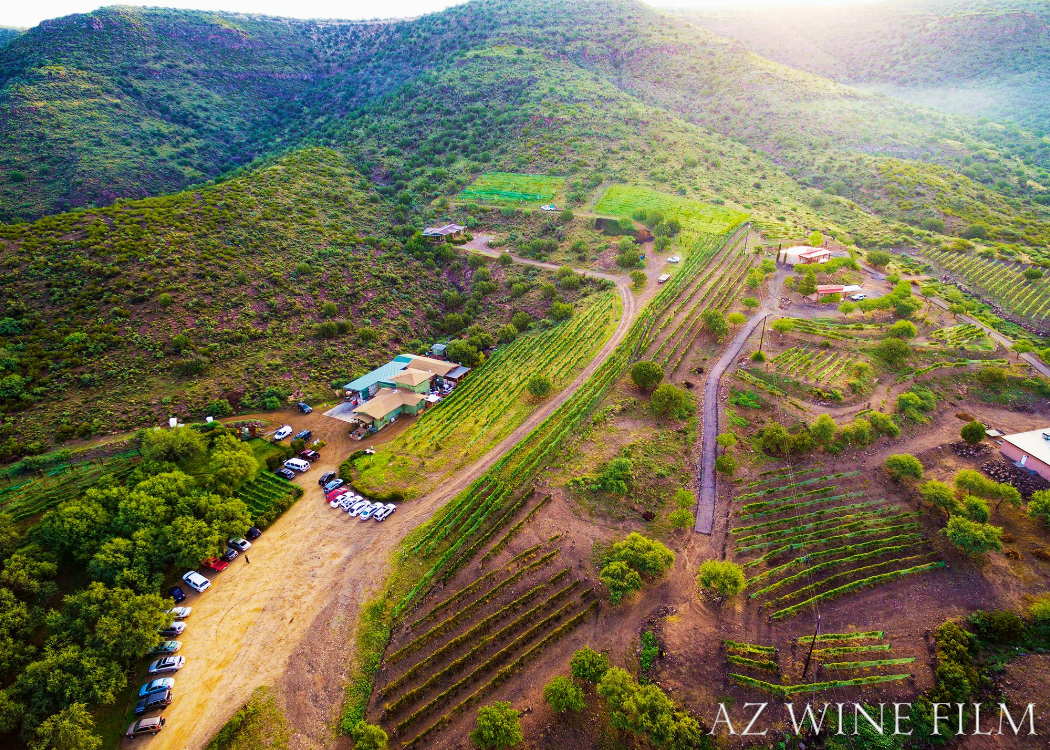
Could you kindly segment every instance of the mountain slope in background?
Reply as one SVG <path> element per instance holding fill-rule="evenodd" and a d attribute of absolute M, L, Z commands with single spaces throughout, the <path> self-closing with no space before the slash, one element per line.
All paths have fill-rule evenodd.
<path fill-rule="evenodd" d="M 1040 0 L 895 0 L 884 2 L 828 6 L 766 9 L 760 12 L 682 12 L 687 18 L 721 36 L 740 40 L 752 51 L 781 63 L 854 85 L 876 88 L 914 103 L 959 114 L 1013 120 L 1029 128 L 1046 131 L 1050 116 L 1050 5 Z"/>

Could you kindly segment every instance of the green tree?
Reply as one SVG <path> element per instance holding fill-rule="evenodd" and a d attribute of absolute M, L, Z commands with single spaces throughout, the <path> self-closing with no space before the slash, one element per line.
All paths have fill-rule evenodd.
<path fill-rule="evenodd" d="M 545 685 L 543 693 L 544 698 L 555 713 L 563 713 L 567 711 L 578 712 L 585 708 L 584 691 L 572 680 L 563 676 L 555 676 Z"/>
<path fill-rule="evenodd" d="M 206 452 L 206 443 L 201 434 L 195 430 L 187 427 L 178 427 L 166 430 L 158 428 L 142 431 L 140 451 L 145 460 L 178 463 L 188 463 L 203 457 Z"/>
<path fill-rule="evenodd" d="M 571 223 L 574 218 L 574 215 L 571 209 L 565 208 L 559 215 L 559 219 L 562 223 L 566 224 Z"/>
<path fill-rule="evenodd" d="M 989 551 L 994 551 L 1002 549 L 1002 528 L 983 523 L 974 522 L 959 515 L 952 515 L 944 531 L 949 541 L 966 554 L 975 557 Z"/>
<path fill-rule="evenodd" d="M 512 707 L 511 702 L 497 701 L 491 705 L 482 707 L 478 709 L 475 729 L 471 731 L 470 738 L 474 746 L 482 750 L 500 750 L 517 746 L 523 742 L 524 738 L 520 724 L 520 713 Z"/>
<path fill-rule="evenodd" d="M 800 278 L 797 284 L 797 291 L 804 296 L 808 296 L 815 293 L 817 288 L 815 273 L 811 270 L 804 273 Z"/>
<path fill-rule="evenodd" d="M 896 438 L 900 436 L 901 432 L 900 428 L 889 415 L 879 412 L 869 412 L 867 416 L 869 421 L 873 427 L 879 434 L 886 435 L 892 438 Z"/>
<path fill-rule="evenodd" d="M 755 436 L 755 446 L 769 455 L 779 457 L 786 456 L 790 450 L 792 442 L 792 436 L 785 427 L 775 421 L 771 421 L 757 432 Z"/>
<path fill-rule="evenodd" d="M 723 314 L 718 309 L 706 309 L 701 314 L 701 318 L 703 322 L 703 326 L 717 341 L 721 341 L 725 335 L 729 331 L 729 327 Z"/>
<path fill-rule="evenodd" d="M 834 442 L 837 428 L 833 419 L 829 415 L 821 414 L 810 427 L 810 433 L 817 445 L 826 448 L 831 446 Z"/>
<path fill-rule="evenodd" d="M 643 582 L 639 573 L 624 562 L 614 561 L 606 564 L 599 573 L 600 582 L 609 590 L 611 604 L 618 604 L 627 596 L 643 587 Z"/>
<path fill-rule="evenodd" d="M 695 412 L 695 404 L 691 395 L 686 391 L 666 383 L 657 387 L 652 395 L 650 405 L 653 412 L 656 416 L 667 419 L 671 418 L 680 420 L 688 418 Z"/>
<path fill-rule="evenodd" d="M 792 332 L 796 326 L 796 320 L 789 318 L 781 318 L 774 321 L 771 325 L 772 330 L 782 335 Z"/>
<path fill-rule="evenodd" d="M 742 592 L 746 585 L 746 578 L 741 565 L 728 561 L 712 560 L 702 562 L 698 570 L 697 581 L 701 588 L 727 598 L 731 598 Z"/>
<path fill-rule="evenodd" d="M 60 647 L 48 647 L 41 658 L 28 664 L 8 689 L 12 699 L 22 702 L 25 708 L 23 726 L 34 726 L 79 701 L 87 705 L 111 705 L 127 684 L 124 670 L 119 663 L 103 655 L 76 645 Z"/>
<path fill-rule="evenodd" d="M 179 567 L 197 568 L 203 560 L 219 553 L 224 539 L 219 530 L 203 520 L 192 516 L 180 516 L 175 518 L 166 530 L 169 553 L 173 558 L 174 564 Z"/>
<path fill-rule="evenodd" d="M 822 247 L 824 240 L 822 233 L 819 231 L 813 231 L 809 237 L 809 242 L 812 247 Z"/>
<path fill-rule="evenodd" d="M 535 398 L 541 399 L 549 395 L 553 387 L 551 380 L 547 375 L 539 374 L 534 376 L 528 381 L 527 388 L 528 392 Z"/>
<path fill-rule="evenodd" d="M 633 467 L 632 462 L 628 459 L 620 457 L 609 461 L 598 476 L 592 488 L 595 491 L 600 491 L 612 494 L 625 495 L 627 494 L 632 476 Z"/>
<path fill-rule="evenodd" d="M 887 335 L 893 337 L 900 339 L 910 339 L 915 338 L 918 332 L 916 326 L 911 322 L 907 320 L 898 320 L 887 328 Z"/>
<path fill-rule="evenodd" d="M 385 750 L 388 746 L 388 737 L 385 731 L 380 727 L 361 720 L 353 727 L 350 734 L 355 744 L 355 750 Z"/>
<path fill-rule="evenodd" d="M 575 678 L 594 684 L 598 683 L 609 669 L 611 665 L 606 655 L 585 646 L 575 651 L 570 661 L 570 671 Z"/>
<path fill-rule="evenodd" d="M 677 508 L 668 515 L 668 520 L 672 527 L 677 530 L 683 530 L 691 528 L 695 526 L 695 516 L 688 508 Z"/>
<path fill-rule="evenodd" d="M 715 463 L 715 467 L 716 471 L 727 476 L 732 476 L 738 467 L 737 462 L 734 457 L 728 454 L 724 454 L 717 457 Z"/>
<path fill-rule="evenodd" d="M 631 377 L 636 386 L 642 390 L 647 392 L 656 388 L 660 383 L 664 376 L 663 370 L 659 364 L 651 361 L 640 361 L 632 366 L 631 373 Z"/>
<path fill-rule="evenodd" d="M 969 519 L 978 523 L 986 523 L 990 518 L 991 513 L 987 501 L 982 498 L 971 496 L 966 496 L 962 501 L 962 513 Z"/>
<path fill-rule="evenodd" d="M 556 321 L 562 321 L 570 319 L 574 313 L 574 308 L 572 304 L 560 302 L 553 302 L 551 308 L 551 318 Z"/>
<path fill-rule="evenodd" d="M 884 251 L 875 250 L 866 252 L 866 259 L 869 264 L 877 268 L 885 268 L 889 263 L 891 259 L 890 254 Z"/>
<path fill-rule="evenodd" d="M 857 309 L 856 304 L 851 301 L 846 300 L 842 302 L 838 305 L 838 311 L 842 313 L 844 317 L 847 317 Z"/>
<path fill-rule="evenodd" d="M 935 480 L 930 480 L 920 485 L 918 489 L 924 500 L 944 510 L 950 514 L 956 512 L 959 508 L 959 502 L 956 497 L 954 492 L 950 486 L 942 482 Z"/>
<path fill-rule="evenodd" d="M 690 509 L 696 505 L 696 499 L 693 493 L 689 489 L 680 488 L 675 491 L 673 498 L 676 507 Z"/>
<path fill-rule="evenodd" d="M 726 322 L 735 327 L 745 322 L 747 319 L 745 315 L 739 312 L 731 312 L 726 317 Z"/>
<path fill-rule="evenodd" d="M 884 462 L 886 470 L 894 480 L 898 482 L 907 479 L 920 480 L 923 475 L 923 467 L 920 461 L 915 456 L 908 454 L 895 454 L 888 457 Z"/>
<path fill-rule="evenodd" d="M 1050 526 L 1050 490 L 1040 490 L 1033 493 L 1027 505 L 1027 514 L 1032 518 L 1041 522 L 1045 525 Z"/>
<path fill-rule="evenodd" d="M 642 289 L 647 285 L 648 278 L 645 272 L 640 270 L 632 270 L 630 273 L 630 277 L 632 281 L 632 284 L 635 289 Z"/>
<path fill-rule="evenodd" d="M 498 341 L 502 344 L 508 344 L 512 342 L 517 338 L 518 330 L 513 324 L 505 324 L 498 329 Z"/>
<path fill-rule="evenodd" d="M 984 441 L 986 426 L 977 420 L 973 420 L 964 425 L 961 429 L 960 434 L 963 440 L 968 443 L 976 445 Z"/>
<path fill-rule="evenodd" d="M 721 433 L 716 436 L 716 442 L 718 446 L 724 449 L 730 449 L 736 446 L 739 442 L 735 434 L 729 432 Z"/>
<path fill-rule="evenodd" d="M 450 342 L 446 348 L 446 355 L 449 360 L 470 368 L 478 368 L 484 361 L 484 355 L 479 351 L 477 347 L 464 339 L 457 339 Z"/>
<path fill-rule="evenodd" d="M 94 733 L 94 722 L 84 703 L 73 703 L 57 713 L 50 716 L 36 728 L 33 739 L 29 743 L 29 750 L 96 750 L 102 746 L 102 740 Z"/>
<path fill-rule="evenodd" d="M 606 556 L 606 562 L 619 561 L 624 562 L 647 578 L 651 578 L 665 573 L 674 563 L 674 553 L 659 541 L 648 538 L 636 532 L 632 532 L 623 540 L 612 545 Z"/>
<path fill-rule="evenodd" d="M 750 310 L 757 308 L 761 305 L 758 300 L 753 297 L 746 297 L 741 300 L 741 304 Z"/>
<path fill-rule="evenodd" d="M 908 358 L 912 353 L 911 347 L 900 338 L 890 337 L 883 340 L 877 345 L 872 350 L 874 354 L 892 368 L 898 369 L 904 366 Z"/>

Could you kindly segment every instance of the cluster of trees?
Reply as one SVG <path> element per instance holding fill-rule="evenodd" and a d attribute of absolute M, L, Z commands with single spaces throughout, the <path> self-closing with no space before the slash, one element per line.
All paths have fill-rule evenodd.
<path fill-rule="evenodd" d="M 968 555 L 977 556 L 989 551 L 1000 550 L 1002 546 L 1003 528 L 988 523 L 992 513 L 989 503 L 994 502 L 997 511 L 1003 502 L 1019 507 L 1022 503 L 1022 498 L 1018 490 L 1010 484 L 997 482 L 974 470 L 964 469 L 955 474 L 952 485 L 935 480 L 925 482 L 917 487 L 924 500 L 949 515 L 944 531 L 946 537 L 957 547 Z M 921 464 L 919 476 L 911 478 L 921 478 Z"/>
<path fill-rule="evenodd" d="M 642 589 L 644 580 L 652 580 L 664 574 L 674 563 L 674 553 L 661 543 L 633 531 L 623 540 L 612 545 L 602 557 L 602 565 L 599 578 L 609 591 L 611 603 L 617 604 L 633 592 Z"/>
<path fill-rule="evenodd" d="M 742 592 L 746 585 L 746 578 L 743 569 L 740 565 L 727 560 L 726 561 L 711 559 L 702 563 L 698 569 L 697 580 L 699 587 L 703 590 L 724 598 L 730 598 Z"/>
<path fill-rule="evenodd" d="M 780 457 L 804 454 L 816 449 L 822 449 L 834 455 L 845 449 L 862 447 L 873 442 L 880 436 L 885 435 L 894 438 L 900 436 L 900 428 L 891 417 L 880 412 L 872 411 L 856 417 L 849 424 L 839 427 L 829 415 L 821 415 L 809 426 L 799 424 L 790 430 L 781 424 L 772 420 L 755 433 L 753 442 L 755 447 L 772 456 Z"/>
<path fill-rule="evenodd" d="M 0 702 L 0 732 L 19 731 L 24 742 L 62 735 L 82 737 L 87 744 L 59 744 L 63 747 L 91 747 L 92 724 L 85 706 L 112 703 L 126 686 L 126 676 L 139 658 L 159 642 L 158 630 L 172 619 L 165 612 L 172 602 L 156 593 L 172 566 L 196 568 L 205 557 L 219 553 L 229 537 L 243 535 L 252 524 L 246 505 L 232 494 L 237 486 L 253 478 L 259 466 L 250 449 L 218 425 L 205 435 L 191 428 L 146 431 L 141 437 L 142 462 L 123 484 L 107 474 L 81 497 L 70 499 L 44 515 L 40 521 L 19 536 L 10 520 L 0 516 Z M 70 581 L 84 581 L 82 588 L 68 589 Z"/>

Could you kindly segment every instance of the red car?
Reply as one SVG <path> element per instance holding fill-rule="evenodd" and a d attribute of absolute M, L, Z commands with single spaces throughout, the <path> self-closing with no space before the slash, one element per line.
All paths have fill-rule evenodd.
<path fill-rule="evenodd" d="M 337 488 L 325 494 L 325 500 L 329 502 L 351 491 L 348 486 L 342 486 L 344 487 Z"/>
<path fill-rule="evenodd" d="M 320 458 L 320 454 L 316 451 L 312 450 L 304 450 L 298 455 L 301 459 L 312 462 Z"/>
<path fill-rule="evenodd" d="M 222 571 L 229 567 L 229 562 L 215 557 L 209 557 L 202 563 L 202 567 L 218 572 Z"/>

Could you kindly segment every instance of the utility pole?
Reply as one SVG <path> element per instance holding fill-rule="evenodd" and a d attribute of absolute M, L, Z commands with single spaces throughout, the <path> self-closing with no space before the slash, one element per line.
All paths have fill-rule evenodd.
<path fill-rule="evenodd" d="M 821 623 L 821 616 L 818 612 L 818 615 L 814 633 L 809 651 L 806 658 L 802 679 L 805 680 L 813 651 L 820 631 Z"/>

